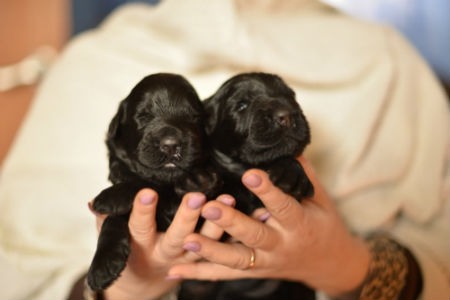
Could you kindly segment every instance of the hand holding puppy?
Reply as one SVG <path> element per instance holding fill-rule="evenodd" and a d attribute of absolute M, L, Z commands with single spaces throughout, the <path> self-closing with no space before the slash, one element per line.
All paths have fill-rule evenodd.
<path fill-rule="evenodd" d="M 128 224 L 131 236 L 131 250 L 126 267 L 114 284 L 104 291 L 104 297 L 109 300 L 120 299 L 155 299 L 168 292 L 178 284 L 178 280 L 167 280 L 167 272 L 174 263 L 188 263 L 199 259 L 198 255 L 186 252 L 183 248 L 185 238 L 194 231 L 203 205 L 206 200 L 203 194 L 197 193 L 189 193 L 184 196 L 181 204 L 171 224 L 165 233 L 157 232 L 157 227 L 155 216 L 158 199 L 156 192 L 150 189 L 143 189 L 136 195 Z M 200 231 L 202 235 L 216 240 L 223 234 L 223 230 L 214 224 L 207 221 L 203 225 Z M 218 201 L 228 205 L 234 205 L 231 197 L 219 197 Z M 97 227 L 100 228 L 106 216 L 97 214 Z"/>
<path fill-rule="evenodd" d="M 370 259 L 369 251 L 363 242 L 350 234 L 338 214 L 330 198 L 316 177 L 310 164 L 301 156 L 300 161 L 313 184 L 316 192 L 313 197 L 300 203 L 277 188 L 270 181 L 266 172 L 254 169 L 247 171 L 243 177 L 243 183 L 262 200 L 270 216 L 265 224 L 217 201 L 211 201 L 204 205 L 201 213 L 203 217 L 222 228 L 240 242 L 230 243 L 220 243 L 201 234 L 193 233 L 188 235 L 185 240 L 185 248 L 195 249 L 195 253 L 206 259 L 207 261 L 192 263 L 178 263 L 169 270 L 169 276 L 187 279 L 200 279 L 217 280 L 243 278 L 276 278 L 303 282 L 312 287 L 333 296 L 343 295 L 357 288 L 362 282 L 367 272 Z"/>

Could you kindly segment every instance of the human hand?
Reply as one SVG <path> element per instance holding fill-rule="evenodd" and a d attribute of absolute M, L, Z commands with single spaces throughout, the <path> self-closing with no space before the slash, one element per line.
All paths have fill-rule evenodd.
<path fill-rule="evenodd" d="M 367 272 L 370 259 L 369 251 L 363 241 L 351 235 L 345 226 L 328 195 L 316 177 L 311 166 L 303 157 L 299 159 L 315 188 L 315 195 L 311 198 L 305 199 L 300 203 L 274 186 L 269 179 L 267 173 L 255 169 L 247 171 L 243 176 L 243 183 L 262 200 L 267 210 L 256 212 L 260 216 L 271 214 L 265 223 L 246 215 L 217 201 L 209 201 L 202 209 L 202 216 L 225 230 L 238 242 L 220 243 L 201 234 L 193 233 L 188 235 L 185 240 L 185 248 L 189 248 L 208 261 L 188 263 L 177 262 L 169 270 L 169 276 L 187 279 L 223 280 L 245 278 L 277 278 L 302 282 L 317 290 L 321 290 L 332 296 L 337 296 L 347 294 L 356 289 L 362 283 Z M 255 259 L 254 266 L 249 268 L 253 250 Z"/>
<path fill-rule="evenodd" d="M 186 263 L 198 260 L 199 256 L 191 252 L 187 252 L 183 247 L 185 237 L 194 232 L 202 207 L 206 200 L 204 195 L 200 193 L 189 193 L 184 196 L 172 223 L 165 233 L 157 232 L 155 218 L 158 196 L 156 192 L 150 189 L 143 189 L 136 195 L 129 221 L 129 227 L 131 235 L 131 250 L 126 267 L 119 278 L 104 292 L 104 297 L 109 300 L 120 299 L 154 299 L 168 292 L 178 284 L 177 278 L 166 278 L 169 268 L 176 263 Z M 206 221 L 199 232 L 212 240 L 218 239 L 223 234 L 223 230 L 215 224 Z M 234 200 L 228 196 L 221 196 L 216 200 L 226 205 L 234 205 Z M 106 216 L 102 215 L 96 215 L 98 230 Z"/>

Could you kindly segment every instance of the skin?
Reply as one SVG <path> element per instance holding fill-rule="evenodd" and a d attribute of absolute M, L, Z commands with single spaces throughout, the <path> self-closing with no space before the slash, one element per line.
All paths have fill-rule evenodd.
<path fill-rule="evenodd" d="M 106 299 L 115 299 L 128 298 L 136 299 L 157 297 L 177 285 L 180 279 L 202 279 L 215 280 L 245 278 L 279 278 L 303 282 L 334 297 L 349 294 L 357 289 L 365 278 L 370 260 L 370 253 L 362 240 L 350 234 L 337 212 L 331 199 L 318 180 L 310 164 L 302 157 L 298 159 L 302 164 L 316 191 L 313 198 L 304 200 L 301 204 L 272 185 L 266 173 L 256 169 L 248 170 L 243 176 L 243 183 L 262 200 L 266 208 L 256 211 L 254 217 L 246 216 L 233 208 L 233 197 L 225 195 L 206 203 L 201 194 L 191 193 L 185 196 L 174 221 L 166 233 L 155 233 L 154 210 L 157 197 L 152 190 L 143 190 L 137 196 L 129 223 L 133 238 L 132 254 L 123 275 L 105 292 Z M 193 233 L 193 226 L 200 215 L 207 220 L 200 233 Z M 234 238 L 233 242 L 223 243 L 216 241 L 224 230 Z M 143 205 L 138 199 L 146 194 L 152 195 L 152 204 Z M 253 248 L 256 258 L 254 268 L 248 269 Z M 188 201 L 198 202 L 195 209 L 189 208 Z"/>
<path fill-rule="evenodd" d="M 200 215 L 202 206 L 206 200 L 204 195 L 200 193 L 189 193 L 185 195 L 171 225 L 165 233 L 156 232 L 155 212 L 158 199 L 157 193 L 150 189 L 143 189 L 135 197 L 129 221 L 129 225 L 131 236 L 131 253 L 126 267 L 119 278 L 104 293 L 105 299 L 152 299 L 157 298 L 176 286 L 179 282 L 178 278 L 167 278 L 169 268 L 175 264 L 193 262 L 200 258 L 197 254 L 186 251 L 183 247 L 185 238 L 194 231 L 195 226 Z M 219 238 L 224 231 L 213 223 L 206 221 L 199 233 L 213 240 Z M 216 201 L 230 206 L 234 205 L 234 198 L 223 194 Z M 97 226 L 99 230 L 106 216 L 93 213 L 96 215 Z"/>
<path fill-rule="evenodd" d="M 39 47 L 45 45 L 51 46 L 58 51 L 64 46 L 70 35 L 70 12 L 71 2 L 66 0 L 47 0 L 41 1 L 22 0 L 18 1 L 0 1 L 0 46 L 0 67 L 2 67 L 17 63 L 32 53 Z M 0 92 L 0 118 L 2 121 L 0 139 L 0 166 L 1 166 L 13 142 L 31 103 L 36 91 L 37 84 L 35 84 L 17 87 L 11 90 Z"/>

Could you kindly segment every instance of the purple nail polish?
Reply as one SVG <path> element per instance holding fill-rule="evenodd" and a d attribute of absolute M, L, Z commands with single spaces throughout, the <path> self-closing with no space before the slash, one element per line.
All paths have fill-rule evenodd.
<path fill-rule="evenodd" d="M 187 242 L 187 243 L 183 245 L 183 249 L 187 250 L 188 251 L 197 252 L 201 249 L 201 245 L 197 242 Z"/>
<path fill-rule="evenodd" d="M 234 198 L 231 196 L 225 195 L 221 195 L 223 196 L 220 196 L 217 200 L 224 204 L 228 206 L 233 206 L 234 202 Z"/>
<path fill-rule="evenodd" d="M 177 274 L 171 274 L 173 275 L 168 275 L 164 278 L 167 280 L 178 280 L 182 278 L 182 276 Z"/>
<path fill-rule="evenodd" d="M 243 181 L 246 185 L 252 188 L 255 188 L 259 186 L 262 182 L 262 180 L 260 176 L 254 174 L 250 174 L 246 176 L 244 176 Z"/>
<path fill-rule="evenodd" d="M 271 214 L 268 212 L 267 212 L 263 214 L 259 217 L 259 219 L 261 222 L 265 222 L 270 218 Z"/>
<path fill-rule="evenodd" d="M 144 194 L 142 195 L 141 195 L 139 200 L 140 200 L 141 203 L 145 205 L 149 205 L 153 203 L 154 201 L 154 195 L 152 194 Z"/>
<path fill-rule="evenodd" d="M 199 193 L 195 193 L 188 196 L 191 197 L 188 199 L 187 204 L 189 208 L 193 209 L 197 209 L 201 207 L 204 204 L 205 200 L 206 200 L 204 195 Z"/>
<path fill-rule="evenodd" d="M 216 220 L 220 218 L 222 214 L 221 210 L 218 208 L 214 207 L 210 207 L 203 211 L 202 216 L 207 219 L 210 220 Z"/>

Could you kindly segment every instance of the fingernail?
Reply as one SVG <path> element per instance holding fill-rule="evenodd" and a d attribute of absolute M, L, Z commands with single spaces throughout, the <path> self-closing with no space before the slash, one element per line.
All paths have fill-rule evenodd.
<path fill-rule="evenodd" d="M 255 188 L 259 186 L 262 182 L 262 180 L 260 176 L 254 174 L 250 174 L 246 176 L 244 176 L 243 181 L 246 185 L 252 188 Z"/>
<path fill-rule="evenodd" d="M 223 195 L 219 197 L 218 196 L 217 200 L 224 204 L 228 206 L 233 206 L 234 204 L 234 198 L 231 196 L 227 195 Z"/>
<path fill-rule="evenodd" d="M 178 280 L 182 278 L 182 276 L 177 274 L 170 274 L 166 276 L 165 279 L 168 280 Z"/>
<path fill-rule="evenodd" d="M 210 207 L 203 211 L 202 215 L 205 219 L 212 220 L 216 220 L 220 218 L 222 214 L 221 210 L 218 208 L 214 207 Z"/>
<path fill-rule="evenodd" d="M 154 201 L 154 195 L 152 194 L 146 194 L 148 193 L 141 195 L 139 200 L 140 200 L 141 203 L 145 205 L 149 205 L 153 203 Z"/>
<path fill-rule="evenodd" d="M 267 212 L 263 214 L 259 217 L 259 219 L 262 223 L 263 222 L 267 221 L 270 217 L 272 215 L 268 212 Z"/>
<path fill-rule="evenodd" d="M 190 195 L 189 194 L 189 198 L 187 202 L 188 207 L 192 209 L 197 209 L 201 207 L 204 204 L 205 200 L 206 200 L 204 195 L 199 193 L 194 193 Z"/>
<path fill-rule="evenodd" d="M 197 252 L 201 249 L 201 245 L 197 242 L 188 242 L 183 245 L 183 249 L 188 251 Z"/>

